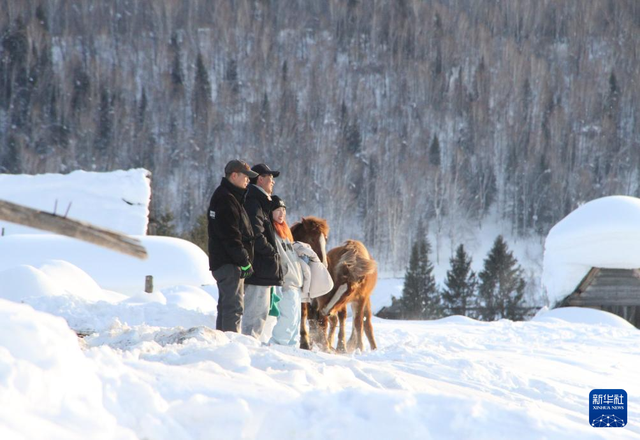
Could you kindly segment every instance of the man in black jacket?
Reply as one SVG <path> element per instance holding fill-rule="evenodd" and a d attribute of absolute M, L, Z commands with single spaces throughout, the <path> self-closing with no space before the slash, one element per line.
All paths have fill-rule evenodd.
<path fill-rule="evenodd" d="M 208 231 L 209 239 L 208 244 L 210 268 L 217 282 L 219 294 L 216 325 L 217 330 L 240 332 L 240 324 L 244 306 L 244 279 L 250 276 L 253 272 L 252 264 L 254 235 L 249 219 L 243 205 L 246 195 L 246 188 L 250 179 L 259 175 L 250 170 L 247 163 L 237 160 L 232 160 L 225 166 L 225 176 L 213 194 L 210 202 L 208 216 Z"/>
<path fill-rule="evenodd" d="M 276 248 L 275 233 L 271 219 L 271 195 L 273 191 L 274 180 L 281 172 L 272 170 L 266 164 L 258 164 L 251 169 L 259 175 L 251 179 L 247 192 L 247 196 L 244 205 L 250 220 L 255 239 L 254 246 L 253 275 L 246 279 L 245 294 L 245 309 L 242 321 L 242 333 L 260 339 L 269 311 L 271 286 L 281 286 L 283 282 L 283 273 L 280 263 L 280 258 Z"/>

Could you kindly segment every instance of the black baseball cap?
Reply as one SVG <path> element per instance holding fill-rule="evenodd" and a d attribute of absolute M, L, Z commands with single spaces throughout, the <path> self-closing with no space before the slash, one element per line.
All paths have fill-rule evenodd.
<path fill-rule="evenodd" d="M 259 174 L 251 170 L 246 162 L 239 160 L 231 160 L 225 167 L 225 175 L 229 175 L 234 172 L 238 173 L 242 173 L 246 175 L 250 178 L 256 178 Z"/>
<path fill-rule="evenodd" d="M 258 164 L 251 168 L 253 171 L 257 173 L 257 175 L 265 175 L 269 174 L 276 178 L 280 175 L 280 171 L 271 170 L 266 164 L 260 163 L 262 164 Z"/>

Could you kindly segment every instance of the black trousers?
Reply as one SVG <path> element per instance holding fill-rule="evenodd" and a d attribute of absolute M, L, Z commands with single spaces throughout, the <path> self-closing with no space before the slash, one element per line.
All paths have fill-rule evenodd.
<path fill-rule="evenodd" d="M 240 333 L 241 329 L 240 325 L 244 307 L 244 280 L 240 278 L 240 270 L 239 266 L 228 264 L 222 266 L 214 271 L 212 273 L 217 282 L 219 294 L 217 309 L 216 329 L 223 331 L 231 331 Z"/>

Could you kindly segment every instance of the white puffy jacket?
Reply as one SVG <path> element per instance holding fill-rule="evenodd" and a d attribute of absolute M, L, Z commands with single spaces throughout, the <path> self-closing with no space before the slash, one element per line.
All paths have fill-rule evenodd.
<path fill-rule="evenodd" d="M 300 258 L 301 267 L 304 278 L 301 295 L 302 302 L 310 302 L 311 299 L 328 293 L 333 287 L 333 282 L 329 273 L 326 267 L 320 260 L 317 255 L 313 250 L 310 245 L 302 242 L 294 242 L 293 246 L 297 254 Z"/>

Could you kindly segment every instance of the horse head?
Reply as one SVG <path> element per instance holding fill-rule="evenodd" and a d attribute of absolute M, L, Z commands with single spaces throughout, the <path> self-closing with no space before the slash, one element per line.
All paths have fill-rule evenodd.
<path fill-rule="evenodd" d="M 329 231 L 329 227 L 326 220 L 317 217 L 309 216 L 307 217 L 302 217 L 301 221 L 294 224 L 291 228 L 294 240 L 303 242 L 309 244 L 314 251 L 325 265 L 326 267 L 328 264 L 326 247 Z"/>

